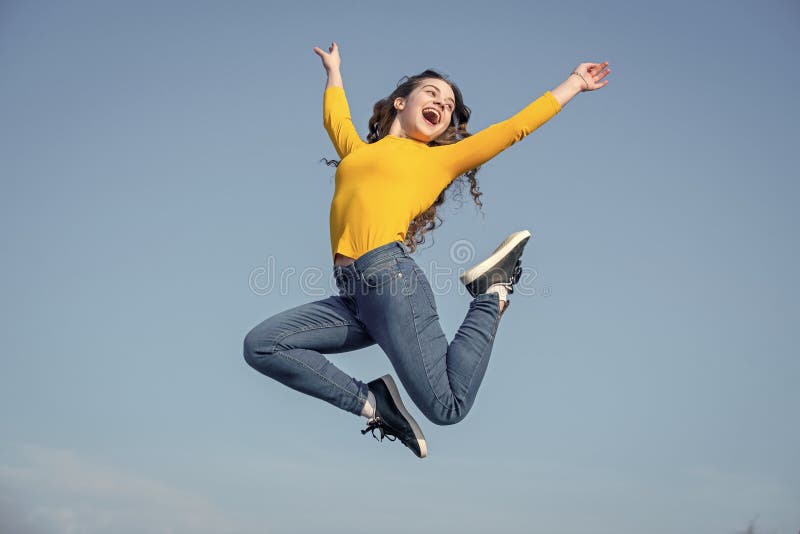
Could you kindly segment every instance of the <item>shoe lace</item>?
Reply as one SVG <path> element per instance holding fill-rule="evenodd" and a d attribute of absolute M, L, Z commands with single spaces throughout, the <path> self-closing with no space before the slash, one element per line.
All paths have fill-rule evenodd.
<path fill-rule="evenodd" d="M 514 293 L 514 284 L 518 283 L 522 273 L 521 264 L 521 260 L 518 259 L 516 263 L 512 273 L 510 277 L 510 281 L 508 283 L 504 283 L 508 290 L 508 293 Z"/>
<path fill-rule="evenodd" d="M 385 436 L 390 441 L 396 441 L 397 437 L 398 437 L 386 423 L 379 417 L 374 418 L 369 420 L 366 429 L 360 431 L 363 435 L 371 431 L 374 438 L 378 441 L 378 436 L 374 435 L 376 430 L 380 432 L 380 441 L 383 441 Z"/>

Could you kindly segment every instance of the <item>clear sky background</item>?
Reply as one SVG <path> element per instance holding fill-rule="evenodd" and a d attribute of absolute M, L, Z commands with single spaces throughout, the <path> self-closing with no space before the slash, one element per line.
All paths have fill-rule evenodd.
<path fill-rule="evenodd" d="M 505 532 L 650 534 L 738 532 L 754 520 L 760 532 L 795 534 L 800 528 L 800 361 L 798 347 L 798 114 L 800 4 L 793 2 L 321 2 L 6 2 L 0 3 L 0 430 L 0 531 L 25 533 L 216 533 Z M 428 438 L 430 456 L 421 462 L 401 445 L 360 435 L 364 420 L 286 388 L 246 366 L 241 344 L 249 329 L 277 312 L 333 293 L 332 280 L 300 281 L 300 272 L 330 274 L 328 215 L 334 173 L 319 158 L 336 156 L 320 119 L 325 74 L 312 47 L 340 43 L 343 78 L 355 122 L 363 136 L 374 101 L 388 95 L 402 76 L 437 67 L 459 84 L 473 113 L 472 132 L 504 119 L 560 84 L 580 62 L 611 62 L 607 87 L 579 95 L 549 122 L 484 166 L 479 175 L 485 208 L 449 201 L 442 225 L 415 258 L 424 269 L 464 267 L 452 251 L 466 242 L 477 258 L 488 254 L 509 232 L 527 227 L 533 234 L 522 262 L 534 276 L 502 321 L 486 377 L 471 414 L 458 426 L 436 427 L 412 407 Z M 331 357 L 342 368 L 365 381 L 392 371 L 385 355 L 376 347 Z M 435 288 L 443 327 L 450 340 L 467 311 L 469 297 L 453 288 Z M 284 287 L 267 285 L 283 272 Z"/>

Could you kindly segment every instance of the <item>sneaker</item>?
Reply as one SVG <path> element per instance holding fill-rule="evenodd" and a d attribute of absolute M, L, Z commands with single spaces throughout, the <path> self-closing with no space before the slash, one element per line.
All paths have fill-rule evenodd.
<path fill-rule="evenodd" d="M 507 237 L 488 258 L 469 269 L 459 277 L 461 281 L 473 297 L 486 292 L 493 284 L 501 284 L 505 286 L 509 293 L 513 293 L 513 285 L 518 282 L 521 274 L 521 257 L 524 247 L 532 235 L 527 229 L 513 233 Z M 507 300 L 506 307 L 511 303 Z"/>
<path fill-rule="evenodd" d="M 417 456 L 423 459 L 427 454 L 427 448 L 425 439 L 419 426 L 405 408 L 396 385 L 391 376 L 387 374 L 367 384 L 376 401 L 375 416 L 367 422 L 367 428 L 361 431 L 362 435 L 372 430 L 373 437 L 378 438 L 375 434 L 376 429 L 380 432 L 380 441 L 385 437 L 394 442 L 397 438 Z"/>

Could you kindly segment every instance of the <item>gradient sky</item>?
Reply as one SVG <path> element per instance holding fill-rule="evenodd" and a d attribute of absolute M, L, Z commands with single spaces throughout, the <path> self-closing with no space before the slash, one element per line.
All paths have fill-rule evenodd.
<path fill-rule="evenodd" d="M 305 533 L 416 532 L 599 534 L 735 533 L 754 521 L 759 532 L 795 534 L 800 528 L 800 405 L 798 201 L 798 68 L 800 5 L 796 2 L 521 2 L 287 3 L 279 8 L 267 2 L 6 2 L 0 3 L 0 340 L 0 531 L 26 533 Z M 580 62 L 611 62 L 607 87 L 577 96 L 552 120 L 481 168 L 484 209 L 449 201 L 442 225 L 415 258 L 424 269 L 464 267 L 455 246 L 484 257 L 510 232 L 527 227 L 533 234 L 522 261 L 534 276 L 502 321 L 486 377 L 471 414 L 459 425 L 437 428 L 412 407 L 428 438 L 430 456 L 421 462 L 399 444 L 360 435 L 364 420 L 281 386 L 246 366 L 241 345 L 248 330 L 278 311 L 331 294 L 331 280 L 310 284 L 299 273 L 330 275 L 328 217 L 334 170 L 318 162 L 335 154 L 320 119 L 325 74 L 312 47 L 340 43 L 343 77 L 355 123 L 364 136 L 373 102 L 389 94 L 402 76 L 437 67 L 458 83 L 472 112 L 472 132 L 504 119 L 562 82 Z M 393 370 L 376 345 L 331 359 L 364 381 Z M 452 339 L 470 300 L 455 287 L 435 290 L 444 331 Z M 286 283 L 266 289 L 282 272 Z"/>

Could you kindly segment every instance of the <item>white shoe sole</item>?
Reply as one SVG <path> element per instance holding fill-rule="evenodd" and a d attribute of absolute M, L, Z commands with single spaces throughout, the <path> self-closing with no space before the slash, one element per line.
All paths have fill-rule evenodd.
<path fill-rule="evenodd" d="M 531 237 L 531 233 L 527 230 L 523 230 L 514 233 L 507 237 L 501 245 L 485 260 L 471 268 L 461 275 L 460 279 L 463 284 L 467 285 L 475 280 L 488 271 L 521 242 L 526 239 Z"/>
<path fill-rule="evenodd" d="M 411 426 L 419 446 L 421 455 L 420 458 L 423 458 L 427 456 L 427 448 L 424 436 L 420 428 L 414 419 L 406 410 L 403 403 L 398 389 L 391 375 L 386 374 L 381 378 L 385 384 L 396 406 L 403 416 Z"/>

